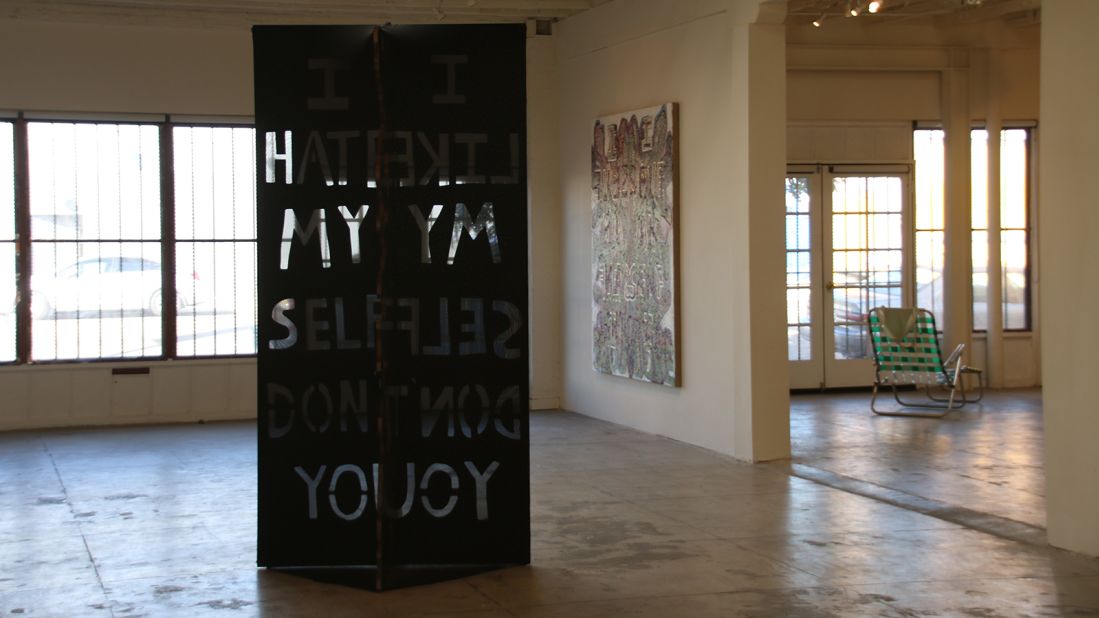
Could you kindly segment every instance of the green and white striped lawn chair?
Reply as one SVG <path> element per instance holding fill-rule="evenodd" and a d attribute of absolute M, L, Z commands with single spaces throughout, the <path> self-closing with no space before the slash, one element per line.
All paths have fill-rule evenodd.
<path fill-rule="evenodd" d="M 962 356 L 965 344 L 960 345 L 943 361 L 933 314 L 925 309 L 876 307 L 867 314 L 875 363 L 875 380 L 870 407 L 875 414 L 893 416 L 941 417 L 965 404 L 979 402 L 983 394 L 981 370 L 963 365 Z M 879 387 L 889 386 L 902 410 L 879 410 L 875 405 Z M 925 393 L 927 399 L 917 402 L 902 399 L 897 386 L 914 386 Z M 976 375 L 978 389 L 976 397 L 967 396 L 964 381 L 965 375 Z M 936 409 L 940 411 L 901 411 L 912 407 Z M 949 391 L 946 396 L 937 395 L 936 392 Z"/>

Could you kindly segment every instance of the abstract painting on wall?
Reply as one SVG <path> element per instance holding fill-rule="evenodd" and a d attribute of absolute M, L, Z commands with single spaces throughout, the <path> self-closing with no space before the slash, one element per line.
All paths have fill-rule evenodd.
<path fill-rule="evenodd" d="M 670 386 L 679 385 L 675 276 L 675 181 L 677 174 L 675 144 L 675 103 L 667 103 L 654 107 L 598 118 L 594 124 L 592 147 L 592 172 L 593 368 L 599 372 Z"/>

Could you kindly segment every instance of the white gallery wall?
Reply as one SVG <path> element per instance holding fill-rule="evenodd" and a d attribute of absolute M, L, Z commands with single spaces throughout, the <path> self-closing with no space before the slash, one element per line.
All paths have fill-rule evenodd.
<path fill-rule="evenodd" d="M 251 116 L 253 95 L 251 37 L 247 30 L 148 27 L 16 20 L 0 20 L 0 50 L 9 60 L 0 64 L 0 109 L 38 111 L 220 115 Z"/>
<path fill-rule="evenodd" d="M 759 2 L 717 0 L 684 2 L 612 1 L 558 24 L 557 48 L 560 89 L 560 167 L 563 216 L 563 406 L 569 409 L 753 461 L 789 456 L 788 383 L 786 378 L 782 182 L 785 157 L 784 58 L 781 17 L 768 24 L 757 24 Z M 681 387 L 673 388 L 597 373 L 592 368 L 592 215 L 591 142 L 596 117 L 668 103 L 678 104 L 677 138 L 679 147 L 677 269 Z"/>
<path fill-rule="evenodd" d="M 1041 96 L 1042 100 L 1041 184 L 1043 241 L 1041 253 L 1043 272 L 1043 327 L 1042 351 L 1044 374 L 1043 399 L 1047 489 L 1047 527 L 1050 544 L 1099 557 L 1099 448 L 1095 447 L 1099 429 L 1099 416 L 1096 412 L 1094 377 L 1099 370 L 1099 331 L 1093 328 L 1095 309 L 1099 304 L 1099 243 L 1094 242 L 1099 225 L 1099 186 L 1093 180 L 1099 166 L 1099 124 L 1095 112 L 1095 101 L 1099 99 L 1099 77 L 1093 61 L 1099 57 L 1099 41 L 1094 32 L 1099 20 L 1099 4 L 1090 0 L 1057 0 L 1044 2 L 1042 20 Z"/>

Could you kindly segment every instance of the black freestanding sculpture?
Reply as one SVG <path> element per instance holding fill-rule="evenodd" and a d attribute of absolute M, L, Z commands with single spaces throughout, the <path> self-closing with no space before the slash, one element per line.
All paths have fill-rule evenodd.
<path fill-rule="evenodd" d="M 254 27 L 255 109 L 257 134 L 259 351 L 258 366 L 258 565 L 273 568 L 336 567 L 379 589 L 497 566 L 530 562 L 527 310 L 527 236 L 525 144 L 525 31 L 522 25 L 389 27 L 391 26 Z"/>

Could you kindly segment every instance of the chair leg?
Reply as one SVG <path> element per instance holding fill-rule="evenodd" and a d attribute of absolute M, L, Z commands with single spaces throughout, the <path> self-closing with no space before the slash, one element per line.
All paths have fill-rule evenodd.
<path fill-rule="evenodd" d="M 963 367 L 961 371 L 962 376 L 969 375 L 975 375 L 977 383 L 977 394 L 976 398 L 970 399 L 966 398 L 966 403 L 978 403 L 983 397 L 984 391 L 983 370 L 973 368 Z"/>
<path fill-rule="evenodd" d="M 944 409 L 955 409 L 961 407 L 961 404 L 952 407 L 948 403 L 949 399 L 934 396 L 930 385 L 926 385 L 922 387 L 927 401 L 915 401 L 903 399 L 894 386 L 894 397 L 900 406 L 907 407 Z"/>
<path fill-rule="evenodd" d="M 879 410 L 875 405 L 878 392 L 879 384 L 876 380 L 872 392 L 871 405 L 871 409 L 874 414 L 885 416 L 911 417 L 934 418 L 940 418 L 949 413 L 951 409 L 942 406 L 932 405 L 933 406 L 906 403 L 900 398 L 895 384 L 890 384 L 895 399 L 902 409 L 910 407 L 930 407 L 943 410 L 941 412 L 921 411 Z"/>
<path fill-rule="evenodd" d="M 960 375 L 955 379 L 960 390 L 960 398 L 955 398 L 959 405 L 956 407 L 961 407 L 966 404 L 976 403 L 980 402 L 984 395 L 983 373 L 980 369 L 962 368 Z M 976 397 L 971 397 L 971 392 L 965 388 L 965 375 L 976 375 L 977 383 L 977 390 Z M 938 402 L 946 402 L 950 399 L 935 396 L 929 388 L 927 389 L 928 398 Z"/>

